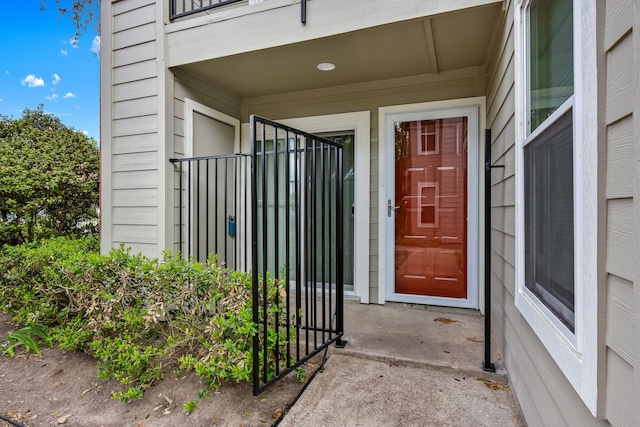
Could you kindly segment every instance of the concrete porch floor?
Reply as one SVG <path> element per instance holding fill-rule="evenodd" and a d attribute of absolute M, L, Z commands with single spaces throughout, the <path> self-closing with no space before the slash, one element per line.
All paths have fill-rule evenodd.
<path fill-rule="evenodd" d="M 279 425 L 282 426 L 525 426 L 510 389 L 509 381 L 496 346 L 492 344 L 492 362 L 496 364 L 497 373 L 487 373 L 481 369 L 484 353 L 484 318 L 474 311 L 389 303 L 385 306 L 369 305 L 347 302 L 345 306 L 345 339 L 349 342 L 344 349 L 331 348 L 324 372 L 319 372 Z"/>

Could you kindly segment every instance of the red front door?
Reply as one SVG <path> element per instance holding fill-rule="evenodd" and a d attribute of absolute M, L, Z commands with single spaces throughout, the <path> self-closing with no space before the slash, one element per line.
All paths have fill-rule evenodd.
<path fill-rule="evenodd" d="M 395 292 L 399 294 L 455 298 L 467 298 L 467 156 L 468 150 L 467 117 L 399 122 L 395 123 Z"/>

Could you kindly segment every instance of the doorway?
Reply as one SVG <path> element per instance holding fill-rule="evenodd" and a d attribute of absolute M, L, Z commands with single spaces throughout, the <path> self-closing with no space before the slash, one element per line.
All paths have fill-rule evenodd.
<path fill-rule="evenodd" d="M 386 286 L 385 299 L 391 301 L 470 308 L 479 308 L 478 259 L 478 135 L 479 131 L 478 106 L 457 107 L 381 112 L 381 122 L 384 128 L 381 151 L 381 197 L 381 251 L 385 256 L 381 266 L 383 282 Z"/>

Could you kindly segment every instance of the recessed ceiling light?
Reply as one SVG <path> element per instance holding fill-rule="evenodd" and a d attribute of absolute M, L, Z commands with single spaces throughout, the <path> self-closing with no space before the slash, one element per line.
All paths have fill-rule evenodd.
<path fill-rule="evenodd" d="M 325 71 L 331 71 L 335 69 L 336 68 L 335 64 L 326 62 L 327 63 L 321 63 L 317 65 L 318 70 Z"/>

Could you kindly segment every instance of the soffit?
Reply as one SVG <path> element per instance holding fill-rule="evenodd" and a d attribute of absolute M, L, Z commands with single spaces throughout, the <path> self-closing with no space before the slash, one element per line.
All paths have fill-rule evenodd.
<path fill-rule="evenodd" d="M 405 21 L 315 40 L 184 65 L 179 67 L 229 90 L 242 97 L 251 97 L 382 80 L 434 73 L 484 65 L 493 30 L 502 6 L 498 3 L 416 20 Z M 336 64 L 336 70 L 329 72 L 319 72 L 316 67 L 320 62 L 330 62 Z"/>

